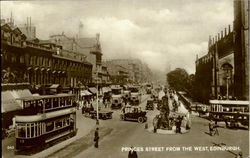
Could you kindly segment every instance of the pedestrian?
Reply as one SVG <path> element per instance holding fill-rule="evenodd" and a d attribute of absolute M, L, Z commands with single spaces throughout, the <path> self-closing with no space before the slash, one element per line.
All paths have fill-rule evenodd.
<path fill-rule="evenodd" d="M 137 153 L 134 149 L 134 147 L 132 146 L 129 152 L 128 157 L 129 158 L 138 158 Z"/>
<path fill-rule="evenodd" d="M 94 140 L 95 144 L 94 143 L 95 148 L 98 148 L 99 134 L 98 130 L 100 129 L 98 128 L 96 128 L 94 136 Z"/>
<path fill-rule="evenodd" d="M 241 151 L 236 155 L 236 157 L 234 158 L 243 158 L 243 155 Z"/>
<path fill-rule="evenodd" d="M 176 121 L 176 133 L 181 133 L 181 127 L 182 117 L 180 116 L 179 115 Z"/>
<path fill-rule="evenodd" d="M 209 132 L 211 136 L 215 135 L 215 134 L 219 135 L 219 134 L 218 130 L 216 126 L 212 120 L 210 120 L 209 125 Z"/>

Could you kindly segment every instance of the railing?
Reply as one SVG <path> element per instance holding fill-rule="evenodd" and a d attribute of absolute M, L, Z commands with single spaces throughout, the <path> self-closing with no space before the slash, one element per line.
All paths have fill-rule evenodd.
<path fill-rule="evenodd" d="M 189 110 L 191 110 L 191 105 L 190 101 L 186 99 L 183 95 L 178 92 L 176 94 L 178 95 L 179 99 L 183 102 L 185 107 Z"/>

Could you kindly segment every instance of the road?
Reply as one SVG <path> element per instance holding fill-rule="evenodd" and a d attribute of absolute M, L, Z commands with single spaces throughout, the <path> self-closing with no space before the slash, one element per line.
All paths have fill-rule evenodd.
<path fill-rule="evenodd" d="M 128 157 L 128 151 L 122 151 L 123 147 L 132 147 L 130 146 L 138 147 L 137 149 L 144 150 L 137 152 L 139 158 L 143 157 L 144 158 L 179 157 L 190 158 L 198 157 L 207 158 L 226 158 L 235 157 L 235 154 L 239 152 L 238 147 L 243 152 L 243 156 L 249 156 L 249 150 L 248 152 L 249 144 L 248 142 L 249 138 L 249 131 L 240 129 L 238 130 L 234 130 L 223 128 L 219 128 L 219 136 L 214 136 L 212 137 L 206 133 L 208 130 L 208 121 L 204 119 L 197 116 L 191 115 L 192 121 L 192 127 L 189 133 L 183 134 L 168 135 L 164 134 L 156 134 L 149 131 L 144 128 L 146 124 L 140 124 L 136 122 L 120 121 L 119 118 L 119 111 L 115 111 L 113 115 L 114 116 L 112 120 L 101 121 L 100 124 L 103 126 L 114 128 L 111 134 L 105 137 L 101 141 L 98 149 L 91 147 L 77 155 L 75 158 L 81 158 L 85 157 L 98 158 L 102 157 L 109 158 L 117 158 Z M 210 151 L 210 148 L 214 147 L 215 144 L 235 147 L 236 151 Z M 149 126 L 151 126 L 151 119 L 159 112 L 156 110 L 154 111 L 149 111 L 147 115 L 149 120 Z M 173 147 L 177 147 L 172 149 L 181 150 L 179 151 L 166 151 L 166 149 L 170 150 Z M 145 107 L 146 103 L 147 102 L 143 102 L 140 106 Z M 159 150 L 157 151 L 146 151 L 146 148 L 154 150 Z M 183 147 L 187 147 L 184 149 L 190 149 L 185 151 L 184 152 Z M 149 97 L 147 94 L 143 98 Z M 155 148 L 153 147 L 164 147 L 162 148 Z M 199 147 L 199 151 L 195 151 Z"/>

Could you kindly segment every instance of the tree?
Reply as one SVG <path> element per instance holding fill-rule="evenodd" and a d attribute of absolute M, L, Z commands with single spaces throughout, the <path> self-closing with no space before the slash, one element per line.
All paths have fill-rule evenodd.
<path fill-rule="evenodd" d="M 180 68 L 176 68 L 176 69 L 172 71 L 167 74 L 167 79 L 169 86 L 173 88 L 178 91 L 188 91 L 189 80 L 189 76 L 185 69 Z"/>

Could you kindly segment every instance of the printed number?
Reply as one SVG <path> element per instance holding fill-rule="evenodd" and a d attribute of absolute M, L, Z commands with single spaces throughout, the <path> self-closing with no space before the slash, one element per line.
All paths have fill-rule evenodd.
<path fill-rule="evenodd" d="M 7 146 L 7 149 L 10 150 L 14 150 L 14 146 Z"/>

